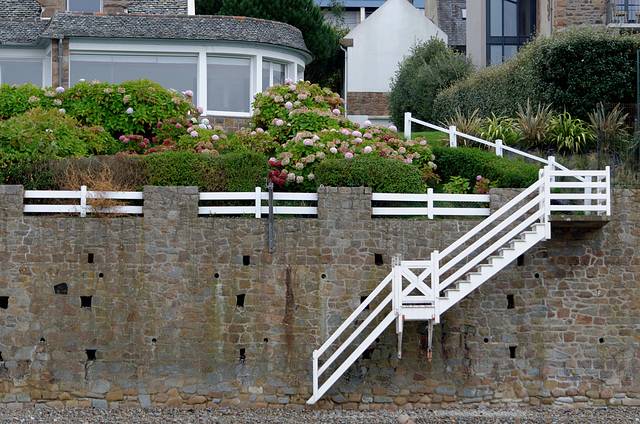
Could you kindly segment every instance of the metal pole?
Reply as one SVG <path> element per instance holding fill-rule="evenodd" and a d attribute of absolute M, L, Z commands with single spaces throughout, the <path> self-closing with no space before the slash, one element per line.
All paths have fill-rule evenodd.
<path fill-rule="evenodd" d="M 272 182 L 267 184 L 268 190 L 268 196 L 269 218 L 269 252 L 272 253 L 275 251 L 275 243 L 273 234 L 274 222 L 273 188 L 274 186 Z"/>

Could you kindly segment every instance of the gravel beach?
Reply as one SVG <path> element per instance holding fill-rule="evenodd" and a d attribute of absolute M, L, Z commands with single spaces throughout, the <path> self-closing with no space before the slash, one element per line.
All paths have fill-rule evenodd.
<path fill-rule="evenodd" d="M 640 423 L 640 409 L 627 407 L 566 409 L 556 408 L 469 408 L 419 409 L 408 411 L 300 411 L 280 409 L 250 410 L 215 408 L 210 409 L 134 408 L 111 409 L 73 408 L 34 408 L 12 409 L 0 407 L 0 423 L 129 423 L 133 424 L 162 423 L 218 423 L 222 424 L 239 423 L 272 424 L 282 423 L 331 424 L 378 423 L 382 424 L 481 423 L 516 423 L 520 424 L 557 423 Z"/>

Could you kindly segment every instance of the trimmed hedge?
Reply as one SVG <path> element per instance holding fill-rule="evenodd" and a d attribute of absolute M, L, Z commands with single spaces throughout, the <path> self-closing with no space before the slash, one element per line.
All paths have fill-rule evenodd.
<path fill-rule="evenodd" d="M 350 159 L 328 159 L 318 164 L 315 169 L 315 181 L 320 185 L 339 187 L 351 187 L 366 186 L 371 187 L 374 192 L 391 193 L 425 193 L 425 186 L 420 170 L 415 167 L 398 160 L 374 156 L 365 156 L 361 155 Z"/>
<path fill-rule="evenodd" d="M 513 117 L 517 112 L 519 104 L 525 105 L 528 99 L 534 104 L 551 104 L 554 111 L 561 112 L 565 109 L 573 116 L 585 119 L 598 103 L 620 103 L 633 102 L 635 98 L 636 51 L 640 45 L 640 36 L 636 34 L 621 34 L 605 29 L 580 28 L 559 33 L 547 38 L 539 37 L 522 48 L 516 57 L 501 64 L 483 69 L 439 92 L 434 102 L 434 120 L 443 121 L 455 115 L 455 109 L 459 108 L 467 116 L 477 109 L 480 117 L 507 115 Z"/>
<path fill-rule="evenodd" d="M 454 176 L 460 176 L 475 181 L 476 176 L 480 175 L 491 180 L 493 187 L 523 188 L 528 187 L 538 180 L 538 166 L 497 156 L 493 153 L 469 147 L 452 148 L 448 147 L 434 147 L 433 152 L 438 173 L 444 183 Z"/>

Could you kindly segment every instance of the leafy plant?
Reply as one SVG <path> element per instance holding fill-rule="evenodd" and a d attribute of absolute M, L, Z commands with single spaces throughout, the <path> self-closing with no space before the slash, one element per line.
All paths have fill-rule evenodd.
<path fill-rule="evenodd" d="M 520 136 L 515 127 L 515 119 L 504 116 L 496 116 L 493 112 L 490 118 L 486 118 L 481 128 L 480 134 L 480 138 L 492 141 L 501 140 L 507 145 L 512 145 L 516 143 Z"/>
<path fill-rule="evenodd" d="M 458 131 L 473 136 L 477 136 L 479 133 L 482 120 L 478 115 L 478 109 L 474 110 L 471 114 L 467 115 L 462 113 L 461 109 L 457 108 L 456 107 L 455 114 L 452 118 L 446 119 L 443 125 L 448 127 L 455 126 Z M 465 146 L 470 145 L 472 141 L 461 136 L 460 141 L 461 141 L 460 145 Z"/>
<path fill-rule="evenodd" d="M 519 141 L 523 143 L 527 148 L 541 148 L 545 147 L 547 134 L 552 125 L 552 115 L 550 105 L 543 106 L 542 104 L 538 104 L 536 108 L 532 106 L 530 101 L 527 101 L 526 107 L 519 106 L 518 114 L 515 120 L 515 127 L 520 135 Z"/>
<path fill-rule="evenodd" d="M 547 139 L 551 147 L 554 147 L 558 152 L 565 153 L 578 153 L 584 151 L 595 139 L 595 134 L 589 127 L 587 123 L 579 119 L 573 118 L 566 110 L 561 114 L 551 118 L 550 129 Z"/>
<path fill-rule="evenodd" d="M 468 179 L 458 176 L 452 176 L 448 183 L 444 184 L 442 188 L 444 192 L 452 194 L 467 194 L 470 189 L 470 183 Z"/>
<path fill-rule="evenodd" d="M 602 102 L 600 102 L 595 110 L 589 114 L 589 119 L 591 128 L 599 140 L 607 143 L 619 139 L 625 138 L 626 134 L 626 120 L 629 114 L 624 114 L 619 104 L 609 111 L 606 110 Z"/>

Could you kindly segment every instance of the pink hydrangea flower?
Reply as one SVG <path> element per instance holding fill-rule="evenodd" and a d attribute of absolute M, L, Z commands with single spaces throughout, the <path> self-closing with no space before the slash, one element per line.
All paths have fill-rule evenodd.
<path fill-rule="evenodd" d="M 363 150 L 364 153 L 367 154 L 372 152 L 372 150 L 371 146 L 366 146 Z"/>
<path fill-rule="evenodd" d="M 349 159 L 353 158 L 353 154 L 351 152 L 347 152 L 344 157 L 347 159 Z"/>
<path fill-rule="evenodd" d="M 336 108 L 337 109 L 333 109 L 333 114 L 338 115 L 340 115 L 340 110 Z"/>
<path fill-rule="evenodd" d="M 191 131 L 190 133 L 191 137 L 198 137 L 198 133 L 195 131 Z"/>
<path fill-rule="evenodd" d="M 126 137 L 123 135 L 122 134 L 119 138 L 120 141 L 124 141 Z"/>
<path fill-rule="evenodd" d="M 330 147 L 330 152 L 333 154 L 337 154 L 338 150 L 334 147 L 332 147 L 331 149 Z"/>
<path fill-rule="evenodd" d="M 419 144 L 422 146 L 425 146 L 427 144 L 426 140 L 421 140 Z"/>
<path fill-rule="evenodd" d="M 292 84 L 294 81 L 290 78 L 286 78 L 285 80 L 285 84 Z"/>
<path fill-rule="evenodd" d="M 369 120 L 365 120 L 363 124 L 363 127 L 368 128 L 366 127 L 371 127 L 372 125 L 372 124 Z"/>
<path fill-rule="evenodd" d="M 264 130 L 261 128 L 257 128 L 256 131 L 259 135 L 260 134 L 264 133 Z"/>
<path fill-rule="evenodd" d="M 84 82 L 87 80 L 83 78 L 81 78 L 80 77 L 79 82 Z"/>
<path fill-rule="evenodd" d="M 215 134 L 213 135 L 212 135 L 211 139 L 215 141 L 218 141 L 219 140 L 219 136 Z"/>
<path fill-rule="evenodd" d="M 313 139 L 314 141 L 318 141 L 320 139 L 319 136 L 315 135 L 314 134 Z"/>
<path fill-rule="evenodd" d="M 302 176 L 297 176 L 296 178 L 296 182 L 298 183 L 302 183 L 304 181 L 304 177 Z"/>
<path fill-rule="evenodd" d="M 287 175 L 287 180 L 291 180 L 292 181 L 296 179 L 296 177 L 295 173 L 292 172 Z"/>
<path fill-rule="evenodd" d="M 289 84 L 289 89 L 293 91 L 295 91 L 297 87 L 293 84 L 291 84 L 290 86 Z"/>
<path fill-rule="evenodd" d="M 482 178 L 481 174 L 480 176 L 479 174 L 476 178 L 477 181 L 480 181 Z"/>
<path fill-rule="evenodd" d="M 189 90 L 187 90 L 186 92 L 185 90 L 185 95 L 191 97 L 193 97 L 193 91 Z"/>
<path fill-rule="evenodd" d="M 372 134 L 370 133 L 365 133 L 363 136 L 363 137 L 368 139 L 372 138 Z"/>
<path fill-rule="evenodd" d="M 293 107 L 293 103 L 289 101 L 288 100 L 285 104 L 285 108 L 288 110 L 291 110 Z"/>
<path fill-rule="evenodd" d="M 130 107 L 126 109 L 126 113 L 128 114 L 132 114 L 133 113 L 133 109 Z"/>
<path fill-rule="evenodd" d="M 361 132 L 356 130 L 357 131 L 353 131 L 353 133 L 351 135 L 355 137 L 362 137 L 362 133 Z"/>
<path fill-rule="evenodd" d="M 350 135 L 350 131 L 347 129 L 344 128 L 339 131 L 344 135 L 348 135 L 346 136 Z"/>
<path fill-rule="evenodd" d="M 307 146 L 312 146 L 314 144 L 314 140 L 310 139 L 305 139 L 304 141 L 303 139 L 303 144 Z"/>
<path fill-rule="evenodd" d="M 276 122 L 276 126 L 282 126 L 284 125 L 284 121 L 280 119 L 279 118 Z"/>
<path fill-rule="evenodd" d="M 176 127 L 178 129 L 182 128 L 182 126 L 179 122 L 178 124 L 177 122 Z"/>
<path fill-rule="evenodd" d="M 397 132 L 397 127 L 393 125 L 392 125 L 388 127 L 389 129 L 390 130 L 394 132 Z"/>
<path fill-rule="evenodd" d="M 62 87 L 60 86 L 55 89 L 56 93 L 60 93 L 59 94 L 64 92 L 66 90 Z"/>
<path fill-rule="evenodd" d="M 204 111 L 203 107 L 199 106 L 197 108 L 198 113 L 201 114 L 204 112 Z"/>
<path fill-rule="evenodd" d="M 253 131 L 249 134 L 252 135 L 256 135 L 257 134 L 256 131 Z"/>
<path fill-rule="evenodd" d="M 412 158 L 408 158 L 404 161 L 407 162 L 405 163 L 412 164 L 412 160 L 413 162 Z"/>
<path fill-rule="evenodd" d="M 361 138 L 357 138 L 352 141 L 357 144 L 362 143 L 363 140 Z"/>

